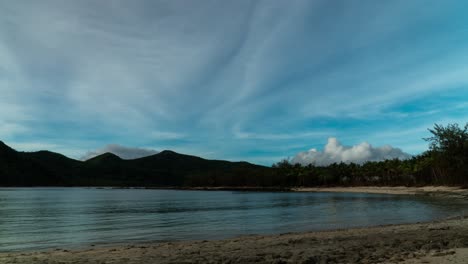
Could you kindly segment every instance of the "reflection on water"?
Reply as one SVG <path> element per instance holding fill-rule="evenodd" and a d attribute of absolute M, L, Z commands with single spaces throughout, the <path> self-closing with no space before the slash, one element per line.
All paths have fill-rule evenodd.
<path fill-rule="evenodd" d="M 395 196 L 379 194 L 325 193 L 277 193 L 229 192 L 122 189 L 55 188 L 0 188 L 0 251 L 49 249 L 58 247 L 69 248 L 97 244 L 176 240 L 217 239 L 231 237 L 244 234 L 269 234 L 313 230 L 319 230 L 396 223 L 406 223 L 430 220 L 457 215 L 467 207 L 463 204 L 438 199 L 409 196 Z"/>

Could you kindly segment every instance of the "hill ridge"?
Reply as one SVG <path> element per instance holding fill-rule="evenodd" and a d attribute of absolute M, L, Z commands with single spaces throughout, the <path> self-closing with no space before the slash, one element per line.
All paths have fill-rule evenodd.
<path fill-rule="evenodd" d="M 85 161 L 75 160 L 58 153 L 45 150 L 33 152 L 18 152 L 0 140 L 0 186 L 136 186 L 140 187 L 149 186 L 177 187 L 190 186 L 206 186 L 224 184 L 235 186 L 240 184 L 238 180 L 253 179 L 255 175 L 267 174 L 270 168 L 245 162 L 236 162 L 221 160 L 210 160 L 196 156 L 178 153 L 171 150 L 165 150 L 153 155 L 129 160 L 123 159 L 114 153 L 106 152 Z"/>

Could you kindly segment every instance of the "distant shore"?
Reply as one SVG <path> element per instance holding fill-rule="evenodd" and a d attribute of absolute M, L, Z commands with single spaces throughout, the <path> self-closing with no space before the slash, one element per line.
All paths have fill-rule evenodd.
<path fill-rule="evenodd" d="M 214 187 L 208 186 L 182 187 L 145 186 L 31 186 L 27 187 L 21 186 L 5 186 L 0 188 L 85 188 L 108 189 L 143 189 L 178 190 L 201 191 L 235 191 L 258 192 L 327 192 L 350 193 L 388 194 L 397 195 L 432 195 L 443 196 L 464 197 L 468 198 L 468 188 L 464 188 L 459 186 L 422 186 L 418 187 L 396 186 L 343 186 L 321 187 L 266 187 L 244 186 L 218 186 Z"/>
<path fill-rule="evenodd" d="M 364 186 L 342 187 L 283 187 L 236 187 L 222 186 L 220 187 L 198 187 L 176 188 L 173 189 L 188 190 L 217 191 L 252 191 L 275 192 L 327 192 L 350 193 L 386 194 L 397 195 L 419 195 L 442 196 L 457 198 L 468 198 L 468 189 L 454 186 L 425 186 L 417 187 L 395 186 Z"/>
<path fill-rule="evenodd" d="M 99 245 L 78 250 L 63 249 L 56 249 L 40 252 L 22 252 L 0 253 L 0 262 L 5 264 L 16 263 L 32 264 L 37 263 L 127 263 L 131 264 L 142 263 L 404 263 L 408 264 L 421 263 L 465 263 L 468 258 L 468 219 L 462 216 L 456 218 L 436 222 L 349 229 L 330 231 L 295 233 L 276 235 L 257 235 L 243 236 L 231 239 L 210 241 L 192 241 L 138 244 L 100 247 Z"/>
<path fill-rule="evenodd" d="M 359 186 L 355 187 L 306 187 L 292 188 L 291 191 L 302 192 L 338 192 L 359 193 L 382 194 L 405 195 L 458 195 L 463 196 L 468 195 L 468 190 L 460 187 L 446 186 L 428 186 L 416 187 L 396 186 L 392 187 L 388 186 Z"/>

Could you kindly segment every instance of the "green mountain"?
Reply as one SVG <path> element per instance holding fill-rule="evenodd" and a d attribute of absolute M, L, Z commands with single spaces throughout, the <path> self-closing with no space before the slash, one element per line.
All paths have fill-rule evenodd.
<path fill-rule="evenodd" d="M 235 186 L 254 185 L 259 177 L 266 176 L 271 173 L 271 168 L 252 164 L 245 162 L 232 162 L 220 160 L 209 160 L 194 156 L 186 155 L 167 150 L 151 156 L 130 160 L 125 160 L 111 153 L 106 153 L 85 161 L 74 160 L 60 154 L 48 151 L 28 152 L 20 152 L 16 151 L 0 141 L 0 186 L 149 186 L 154 187 L 158 186 L 171 187 L 196 186 Z"/>

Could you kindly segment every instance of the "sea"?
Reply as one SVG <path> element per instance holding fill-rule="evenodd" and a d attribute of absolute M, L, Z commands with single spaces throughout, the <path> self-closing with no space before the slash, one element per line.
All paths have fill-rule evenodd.
<path fill-rule="evenodd" d="M 77 249 L 95 246 L 174 241 L 206 240 L 223 239 L 246 235 L 261 235 L 325 230 L 420 222 L 438 220 L 462 215 L 468 208 L 467 204 L 456 200 L 422 196 L 406 195 L 312 192 L 308 193 L 290 192 L 207 191 L 147 189 L 80 188 L 0 188 L 0 252 L 21 251 L 35 251 L 57 249 Z"/>

